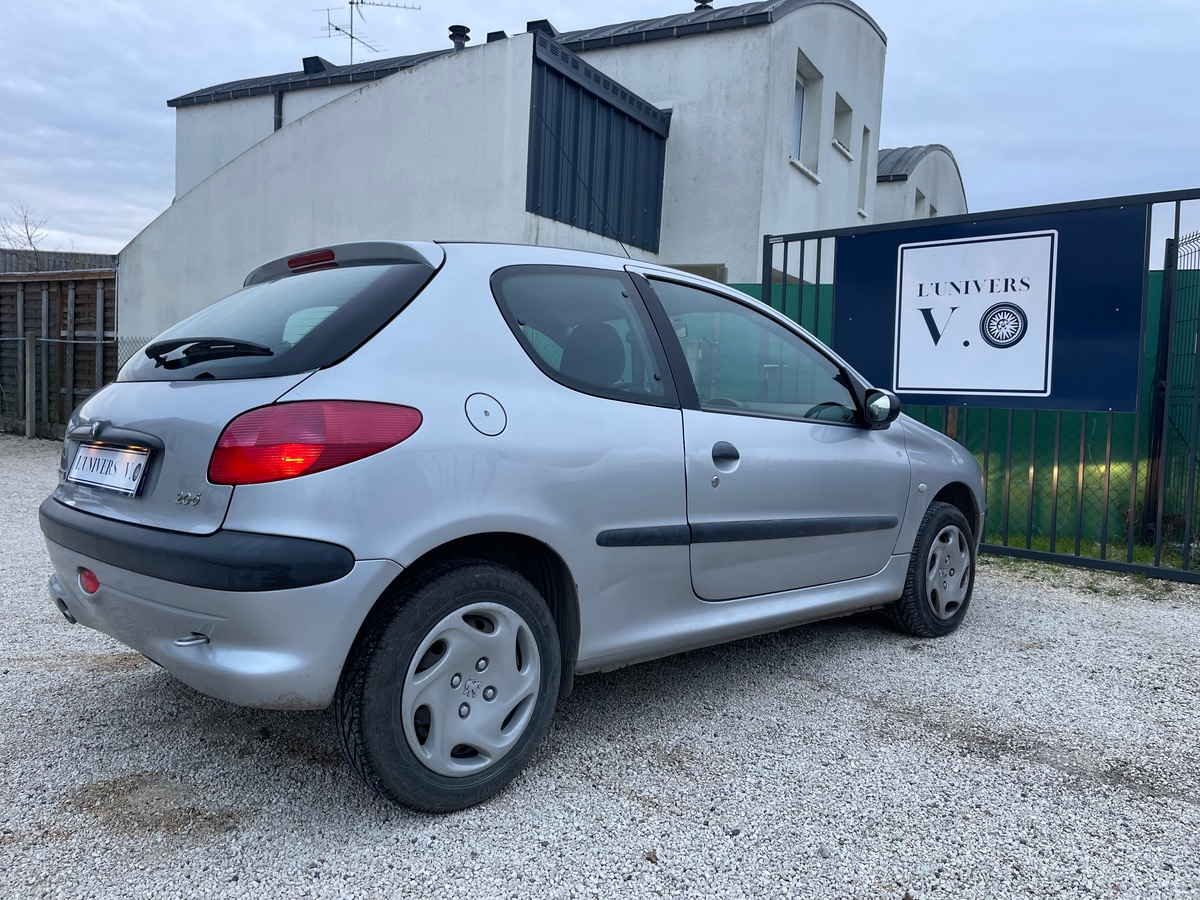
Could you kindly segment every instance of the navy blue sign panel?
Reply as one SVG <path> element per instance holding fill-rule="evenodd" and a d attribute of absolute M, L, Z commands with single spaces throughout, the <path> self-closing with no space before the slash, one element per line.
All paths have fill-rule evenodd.
<path fill-rule="evenodd" d="M 875 385 L 894 389 L 905 403 L 1053 409 L 1135 411 L 1137 403 L 1142 341 L 1148 205 L 1136 204 L 984 220 L 869 231 L 836 238 L 834 348 Z"/>

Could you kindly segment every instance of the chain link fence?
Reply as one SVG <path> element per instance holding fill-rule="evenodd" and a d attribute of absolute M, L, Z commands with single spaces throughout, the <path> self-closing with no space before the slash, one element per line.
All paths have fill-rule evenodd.
<path fill-rule="evenodd" d="M 71 412 L 90 395 L 115 378 L 120 366 L 149 340 L 138 337 L 119 337 L 102 340 L 45 338 L 30 334 L 23 338 L 0 338 L 0 426 L 4 431 L 42 438 L 61 439 Z"/>

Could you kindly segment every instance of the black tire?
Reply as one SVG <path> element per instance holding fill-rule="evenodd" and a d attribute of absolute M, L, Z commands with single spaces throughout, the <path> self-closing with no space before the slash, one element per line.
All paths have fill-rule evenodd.
<path fill-rule="evenodd" d="M 528 762 L 547 729 L 557 698 L 561 657 L 556 627 L 545 601 L 527 580 L 506 567 L 476 560 L 457 560 L 435 566 L 384 603 L 363 629 L 341 677 L 334 704 L 339 743 L 349 764 L 368 786 L 389 800 L 426 812 L 448 812 L 476 805 L 502 790 Z"/>
<path fill-rule="evenodd" d="M 951 633 L 959 627 L 970 605 L 976 566 L 975 543 L 970 525 L 959 509 L 947 503 L 935 502 L 930 504 L 919 529 L 911 556 L 903 596 L 887 607 L 888 615 L 898 628 L 912 635 L 922 637 L 940 637 Z"/>

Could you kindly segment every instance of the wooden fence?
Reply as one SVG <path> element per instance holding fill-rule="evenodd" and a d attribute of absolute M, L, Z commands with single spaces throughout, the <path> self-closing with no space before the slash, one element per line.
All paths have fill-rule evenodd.
<path fill-rule="evenodd" d="M 69 414 L 79 402 L 114 378 L 123 357 L 116 336 L 116 280 L 114 267 L 88 270 L 0 274 L 0 429 L 60 439 Z"/>

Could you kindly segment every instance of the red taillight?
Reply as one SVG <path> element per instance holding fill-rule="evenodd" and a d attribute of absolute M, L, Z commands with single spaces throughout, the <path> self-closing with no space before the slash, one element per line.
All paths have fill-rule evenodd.
<path fill-rule="evenodd" d="M 100 587 L 100 583 L 97 576 L 90 569 L 84 568 L 79 569 L 79 582 L 83 591 L 88 594 L 95 594 Z"/>
<path fill-rule="evenodd" d="M 320 264 L 327 264 L 320 268 L 336 267 L 334 251 L 327 249 L 306 254 L 288 259 L 287 264 L 289 269 L 294 270 L 311 267 Z"/>
<path fill-rule="evenodd" d="M 216 484 L 240 485 L 272 482 L 323 471 L 376 454 L 406 440 L 421 426 L 422 414 L 412 407 L 360 401 L 300 401 L 258 408 L 241 415 L 228 424 L 220 436 L 209 465 L 208 480 Z"/>

